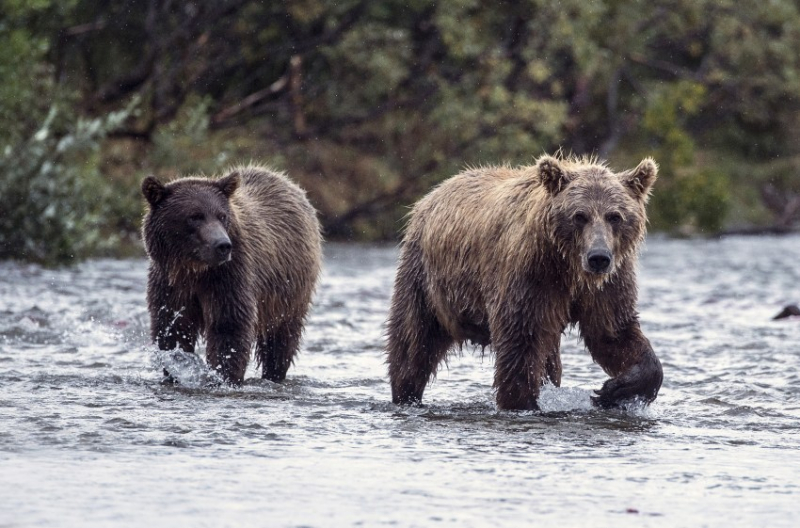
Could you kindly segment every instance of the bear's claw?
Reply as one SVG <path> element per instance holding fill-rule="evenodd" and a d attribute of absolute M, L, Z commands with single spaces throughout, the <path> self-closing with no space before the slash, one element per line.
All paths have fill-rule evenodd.
<path fill-rule="evenodd" d="M 663 380 L 663 371 L 660 362 L 652 350 L 648 350 L 640 362 L 634 365 L 630 369 L 619 376 L 607 380 L 599 390 L 595 390 L 596 396 L 591 397 L 593 404 L 602 408 L 609 408 L 618 407 L 625 403 L 639 400 L 649 405 L 656 398 Z"/>

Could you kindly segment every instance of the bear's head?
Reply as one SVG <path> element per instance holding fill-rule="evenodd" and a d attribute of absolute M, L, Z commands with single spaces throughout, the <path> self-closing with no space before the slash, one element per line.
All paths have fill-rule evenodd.
<path fill-rule="evenodd" d="M 657 165 L 652 158 L 645 158 L 636 168 L 618 173 L 612 172 L 605 164 L 589 158 L 574 158 L 562 159 L 544 155 L 536 161 L 538 179 L 548 195 L 550 204 L 547 215 L 550 234 L 564 257 L 585 273 L 590 282 L 601 283 L 610 277 L 627 258 L 634 258 L 646 231 L 646 206 L 652 186 L 657 178 Z"/>
<path fill-rule="evenodd" d="M 164 185 L 152 175 L 142 181 L 142 192 L 148 203 L 149 209 L 144 219 L 143 232 L 146 250 L 153 260 L 167 266 L 176 266 L 188 269 L 202 269 L 223 264 L 231 260 L 234 249 L 232 240 L 233 216 L 230 200 L 241 182 L 237 171 L 217 180 L 198 178 L 184 178 Z"/>

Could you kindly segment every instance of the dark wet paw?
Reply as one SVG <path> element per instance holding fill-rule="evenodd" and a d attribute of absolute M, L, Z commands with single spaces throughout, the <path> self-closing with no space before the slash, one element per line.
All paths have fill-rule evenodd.
<path fill-rule="evenodd" d="M 601 408 L 616 408 L 628 403 L 636 401 L 640 396 L 635 388 L 629 385 L 625 385 L 619 378 L 613 378 L 606 381 L 600 390 L 594 390 L 596 396 L 592 396 L 591 400 L 594 405 Z"/>
<path fill-rule="evenodd" d="M 607 380 L 600 390 L 595 390 L 596 396 L 591 398 L 594 405 L 603 408 L 610 408 L 619 407 L 624 404 L 639 401 L 648 404 L 655 400 L 663 380 L 663 373 L 661 365 L 656 356 L 650 351 L 641 362 L 631 367 L 628 371 L 617 377 Z"/>
<path fill-rule="evenodd" d="M 418 383 L 404 383 L 392 384 L 392 403 L 398 405 L 420 406 L 422 402 L 422 398 L 424 389 L 424 384 L 421 389 Z"/>
<path fill-rule="evenodd" d="M 405 397 L 407 398 L 393 398 L 393 403 L 397 405 L 416 407 L 423 407 L 425 406 L 422 402 L 421 398 Z"/>

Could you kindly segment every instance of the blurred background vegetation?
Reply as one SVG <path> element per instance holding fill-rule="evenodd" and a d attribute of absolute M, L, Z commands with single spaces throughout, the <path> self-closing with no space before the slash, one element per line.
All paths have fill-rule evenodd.
<path fill-rule="evenodd" d="M 214 174 L 237 162 L 258 161 L 286 171 L 305 188 L 320 213 L 328 239 L 383 240 L 396 238 L 408 206 L 435 184 L 467 165 L 496 163 L 527 164 L 544 152 L 596 153 L 619 169 L 633 165 L 652 154 L 662 167 L 650 209 L 651 229 L 686 235 L 744 231 L 782 232 L 794 229 L 800 217 L 800 12 L 796 0 L 616 0 L 594 1 L 361 0 L 187 1 L 159 0 L 0 0 L 0 257 L 59 263 L 87 256 L 137 254 L 142 205 L 138 182 L 150 173 L 167 179 L 190 173 Z"/>

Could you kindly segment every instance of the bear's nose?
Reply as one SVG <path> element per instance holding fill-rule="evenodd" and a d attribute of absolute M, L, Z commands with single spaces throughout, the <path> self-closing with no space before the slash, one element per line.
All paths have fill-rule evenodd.
<path fill-rule="evenodd" d="M 228 256 L 231 252 L 232 248 L 232 244 L 229 240 L 223 239 L 224 240 L 219 240 L 214 244 L 214 248 L 218 255 L 224 258 Z"/>
<path fill-rule="evenodd" d="M 588 264 L 591 271 L 595 273 L 603 273 L 609 270 L 612 256 L 609 250 L 593 250 L 588 255 Z"/>

